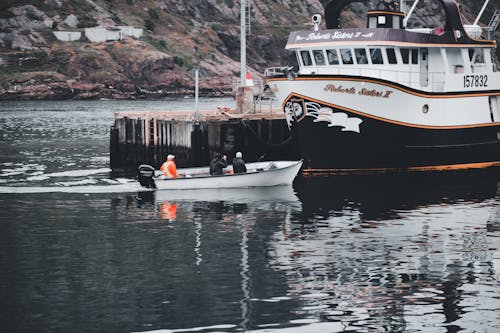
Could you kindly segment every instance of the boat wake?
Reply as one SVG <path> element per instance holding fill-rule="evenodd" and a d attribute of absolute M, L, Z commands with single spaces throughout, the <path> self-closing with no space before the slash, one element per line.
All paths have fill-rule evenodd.
<path fill-rule="evenodd" d="M 65 186 L 0 186 L 0 194 L 7 194 L 5 193 L 16 194 L 41 193 L 80 193 L 84 194 L 93 193 L 128 193 L 142 191 L 149 191 L 141 187 L 139 183 L 134 181 L 129 183 L 109 185 L 87 185 Z"/>
<path fill-rule="evenodd" d="M 68 193 L 120 193 L 145 191 L 135 179 L 125 178 L 109 178 L 111 171 L 109 168 L 97 168 L 95 169 L 85 169 L 67 170 L 59 172 L 45 173 L 41 172 L 33 173 L 27 177 L 22 177 L 26 174 L 15 177 L 6 177 L 0 180 L 0 193 L 49 193 L 53 192 Z M 12 176 L 12 174 L 3 172 L 2 176 Z"/>
<path fill-rule="evenodd" d="M 56 177 L 79 177 L 95 175 L 99 174 L 108 173 L 112 170 L 108 168 L 100 168 L 98 169 L 90 169 L 74 170 L 59 172 L 45 174 L 41 174 L 32 176 L 26 178 L 27 181 L 38 181 L 45 180 Z"/>

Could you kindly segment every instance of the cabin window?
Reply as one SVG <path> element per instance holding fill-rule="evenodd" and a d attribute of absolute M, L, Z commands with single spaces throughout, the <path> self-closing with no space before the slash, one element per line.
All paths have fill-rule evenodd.
<path fill-rule="evenodd" d="M 380 48 L 376 48 L 374 49 L 370 49 L 370 54 L 372 62 L 372 64 L 383 64 L 383 60 L 382 53 Z"/>
<path fill-rule="evenodd" d="M 472 61 L 474 53 L 474 49 L 468 49 L 469 59 L 472 63 Z"/>
<path fill-rule="evenodd" d="M 337 65 L 339 64 L 339 60 L 337 52 L 337 50 L 333 49 L 326 51 L 328 60 L 328 63 L 331 65 Z"/>
<path fill-rule="evenodd" d="M 312 66 L 312 60 L 309 51 L 302 51 L 300 52 L 301 54 L 302 62 L 304 66 Z"/>
<path fill-rule="evenodd" d="M 469 53 L 470 59 L 472 64 L 484 64 L 485 62 L 483 49 L 481 48 L 477 48 L 475 49 L 469 49 Z"/>
<path fill-rule="evenodd" d="M 414 64 L 418 64 L 418 49 L 411 49 L 411 63 Z"/>
<path fill-rule="evenodd" d="M 418 64 L 418 49 L 414 49 L 402 48 L 400 50 L 403 63 L 404 64 L 409 64 L 411 61 L 411 64 Z"/>
<path fill-rule="evenodd" d="M 401 48 L 400 50 L 403 64 L 409 64 L 410 50 L 406 48 Z"/>
<path fill-rule="evenodd" d="M 445 48 L 445 53 L 449 67 L 449 71 L 456 73 L 464 73 L 464 63 L 461 50 L 458 48 Z"/>
<path fill-rule="evenodd" d="M 387 48 L 386 51 L 389 65 L 390 64 L 397 64 L 397 60 L 394 48 Z"/>
<path fill-rule="evenodd" d="M 365 49 L 357 48 L 353 51 L 355 51 L 355 55 L 357 60 L 357 64 L 368 64 L 368 61 Z"/>
<path fill-rule="evenodd" d="M 355 63 L 353 61 L 352 53 L 350 49 L 340 49 L 340 51 L 342 59 L 343 64 L 351 64 Z"/>
<path fill-rule="evenodd" d="M 395 29 L 399 29 L 400 27 L 400 17 L 398 16 L 393 16 L 392 21 L 394 30 Z"/>
<path fill-rule="evenodd" d="M 297 64 L 301 64 L 301 59 L 300 52 L 298 51 L 296 51 L 294 52 L 296 57 L 297 63 Z"/>
<path fill-rule="evenodd" d="M 325 59 L 322 50 L 313 50 L 313 54 L 316 65 L 325 65 Z"/>
<path fill-rule="evenodd" d="M 371 17 L 369 17 L 368 24 L 368 28 L 376 28 L 377 26 L 377 18 L 373 16 Z"/>

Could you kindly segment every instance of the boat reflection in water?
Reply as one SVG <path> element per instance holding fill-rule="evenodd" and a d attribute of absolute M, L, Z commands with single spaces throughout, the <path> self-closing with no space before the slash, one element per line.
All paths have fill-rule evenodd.
<path fill-rule="evenodd" d="M 166 200 L 175 201 L 219 201 L 235 203 L 248 203 L 271 202 L 277 201 L 288 202 L 295 202 L 299 200 L 295 194 L 292 186 L 283 185 L 283 186 L 244 188 L 197 189 L 193 190 L 158 190 L 154 192 L 154 198 L 156 202 L 162 202 Z"/>
<path fill-rule="evenodd" d="M 179 206 L 184 210 L 188 210 L 192 209 L 199 203 L 208 202 L 222 207 L 230 205 L 236 207 L 236 209 L 251 206 L 258 206 L 260 210 L 267 209 L 276 210 L 276 204 L 286 207 L 288 211 L 292 206 L 296 209 L 300 208 L 299 201 L 291 185 L 284 185 L 280 186 L 247 188 L 236 189 L 234 188 L 209 189 L 181 190 L 160 190 L 139 192 L 138 196 L 141 201 L 154 203 L 157 207 L 160 213 L 161 219 L 175 220 L 177 216 L 177 210 Z M 287 205 L 283 206 L 284 202 Z"/>
<path fill-rule="evenodd" d="M 413 173 L 371 174 L 343 176 L 322 176 L 299 178 L 295 183 L 295 188 L 298 196 L 303 205 L 302 213 L 305 224 L 309 220 L 313 221 L 317 218 L 325 218 L 343 211 L 358 211 L 360 219 L 366 221 L 399 218 L 401 211 L 407 211 L 437 204 L 444 205 L 451 205 L 461 202 L 483 201 L 495 197 L 497 190 L 497 185 L 500 180 L 500 167 L 493 170 L 459 171 Z"/>
<path fill-rule="evenodd" d="M 483 328 L 487 331 L 493 328 L 499 329 L 499 319 L 492 309 L 500 307 L 500 300 L 495 296 L 500 275 L 500 237 L 499 173 L 495 172 L 473 174 L 469 173 L 452 174 L 374 175 L 339 177 L 300 178 L 296 186 L 303 210 L 270 239 L 271 266 L 283 272 L 287 279 L 289 293 L 304 300 L 300 313 L 317 316 L 322 321 L 332 321 L 340 323 L 339 329 L 355 329 L 359 326 L 388 331 L 425 331 L 431 329 L 440 331 Z"/>
<path fill-rule="evenodd" d="M 347 330 L 402 331 L 450 331 L 483 329 L 487 331 L 500 329 L 498 286 L 500 275 L 500 218 L 499 187 L 500 176 L 497 172 L 468 173 L 381 175 L 299 178 L 293 187 L 278 187 L 271 191 L 258 189 L 180 192 L 146 192 L 151 203 L 158 207 L 176 204 L 178 220 L 193 219 L 195 227 L 195 240 L 196 265 L 212 264 L 218 250 L 236 256 L 236 251 L 220 244 L 230 242 L 220 232 L 227 233 L 231 227 L 233 237 L 239 238 L 239 266 L 226 267 L 227 273 L 238 269 L 242 296 L 240 300 L 241 322 L 225 329 L 237 328 L 245 331 L 266 328 L 275 333 L 298 325 L 301 331 L 341 332 Z M 209 223 L 201 220 L 211 213 L 213 221 L 229 222 L 215 235 Z M 234 221 L 239 232 L 234 234 Z"/>
<path fill-rule="evenodd" d="M 193 239 L 194 264 L 203 275 L 196 276 L 205 280 L 219 280 L 210 288 L 214 290 L 204 290 L 201 294 L 215 294 L 210 297 L 221 298 L 225 306 L 218 309 L 204 307 L 201 295 L 195 300 L 197 310 L 209 314 L 211 318 L 220 318 L 226 323 L 230 317 L 234 321 L 234 314 L 228 315 L 228 308 L 234 308 L 233 304 L 238 300 L 241 321 L 231 325 L 223 324 L 190 328 L 186 331 L 194 330 L 216 331 L 240 328 L 245 332 L 260 324 L 260 320 L 255 321 L 263 307 L 253 305 L 256 301 L 253 297 L 258 293 L 254 285 L 260 280 L 273 280 L 274 272 L 270 273 L 263 256 L 264 247 L 261 242 L 268 243 L 268 238 L 282 221 L 288 221 L 294 212 L 300 212 L 301 205 L 291 185 L 266 187 L 214 189 L 155 191 L 138 192 L 141 205 L 153 204 L 161 218 L 172 222 L 193 221 Z M 169 323 L 170 327 L 178 327 L 179 323 L 175 320 Z M 235 289 L 235 276 L 239 284 L 239 288 Z M 254 248 L 250 248 L 248 242 L 253 241 Z M 183 294 L 184 292 L 177 289 L 176 293 Z M 258 265 L 254 264 L 258 257 Z M 177 311 L 174 306 L 171 311 Z M 223 276 L 222 280 L 216 276 Z M 219 293 L 220 288 L 223 292 Z"/>

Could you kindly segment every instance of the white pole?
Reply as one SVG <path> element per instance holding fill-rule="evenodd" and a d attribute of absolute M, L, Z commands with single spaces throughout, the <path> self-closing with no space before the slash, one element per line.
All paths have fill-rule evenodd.
<path fill-rule="evenodd" d="M 477 24 L 483 13 L 489 1 L 490 0 L 486 0 L 476 19 L 473 24 L 476 25 L 477 25 Z"/>
<path fill-rule="evenodd" d="M 198 120 L 200 114 L 199 113 L 199 68 L 196 68 L 195 71 L 195 118 Z"/>
<path fill-rule="evenodd" d="M 245 86 L 246 74 L 246 27 L 245 29 L 246 23 L 246 17 L 245 13 L 246 5 L 246 0 L 241 0 L 241 6 L 240 13 L 241 17 L 240 36 L 240 72 L 241 70 L 240 77 L 240 86 Z"/>
<path fill-rule="evenodd" d="M 412 14 L 416 6 L 419 1 L 420 0 L 415 0 L 415 1 L 409 11 L 405 18 L 403 20 L 403 26 L 406 27 L 407 25 L 408 20 Z"/>

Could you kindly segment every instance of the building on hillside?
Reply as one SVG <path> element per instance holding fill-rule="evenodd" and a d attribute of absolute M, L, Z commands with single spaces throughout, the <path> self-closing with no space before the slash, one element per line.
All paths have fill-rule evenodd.
<path fill-rule="evenodd" d="M 59 31 L 53 31 L 54 36 L 60 41 L 69 42 L 76 41 L 80 40 L 81 36 L 81 32 L 60 31 Z"/>
<path fill-rule="evenodd" d="M 86 28 L 85 31 L 85 36 L 92 42 L 117 41 L 123 39 L 123 34 L 120 29 L 114 28 L 109 28 L 97 26 L 98 27 Z"/>
<path fill-rule="evenodd" d="M 120 29 L 125 36 L 130 36 L 137 39 L 141 38 L 143 35 L 143 29 L 141 28 L 137 28 L 129 26 L 119 26 L 116 28 Z"/>
<path fill-rule="evenodd" d="M 122 40 L 124 36 L 129 36 L 133 37 L 137 39 L 143 36 L 143 29 L 128 26 L 110 27 L 102 27 L 99 26 L 91 28 L 85 28 L 85 35 L 91 42 L 95 42 L 114 41 Z"/>

